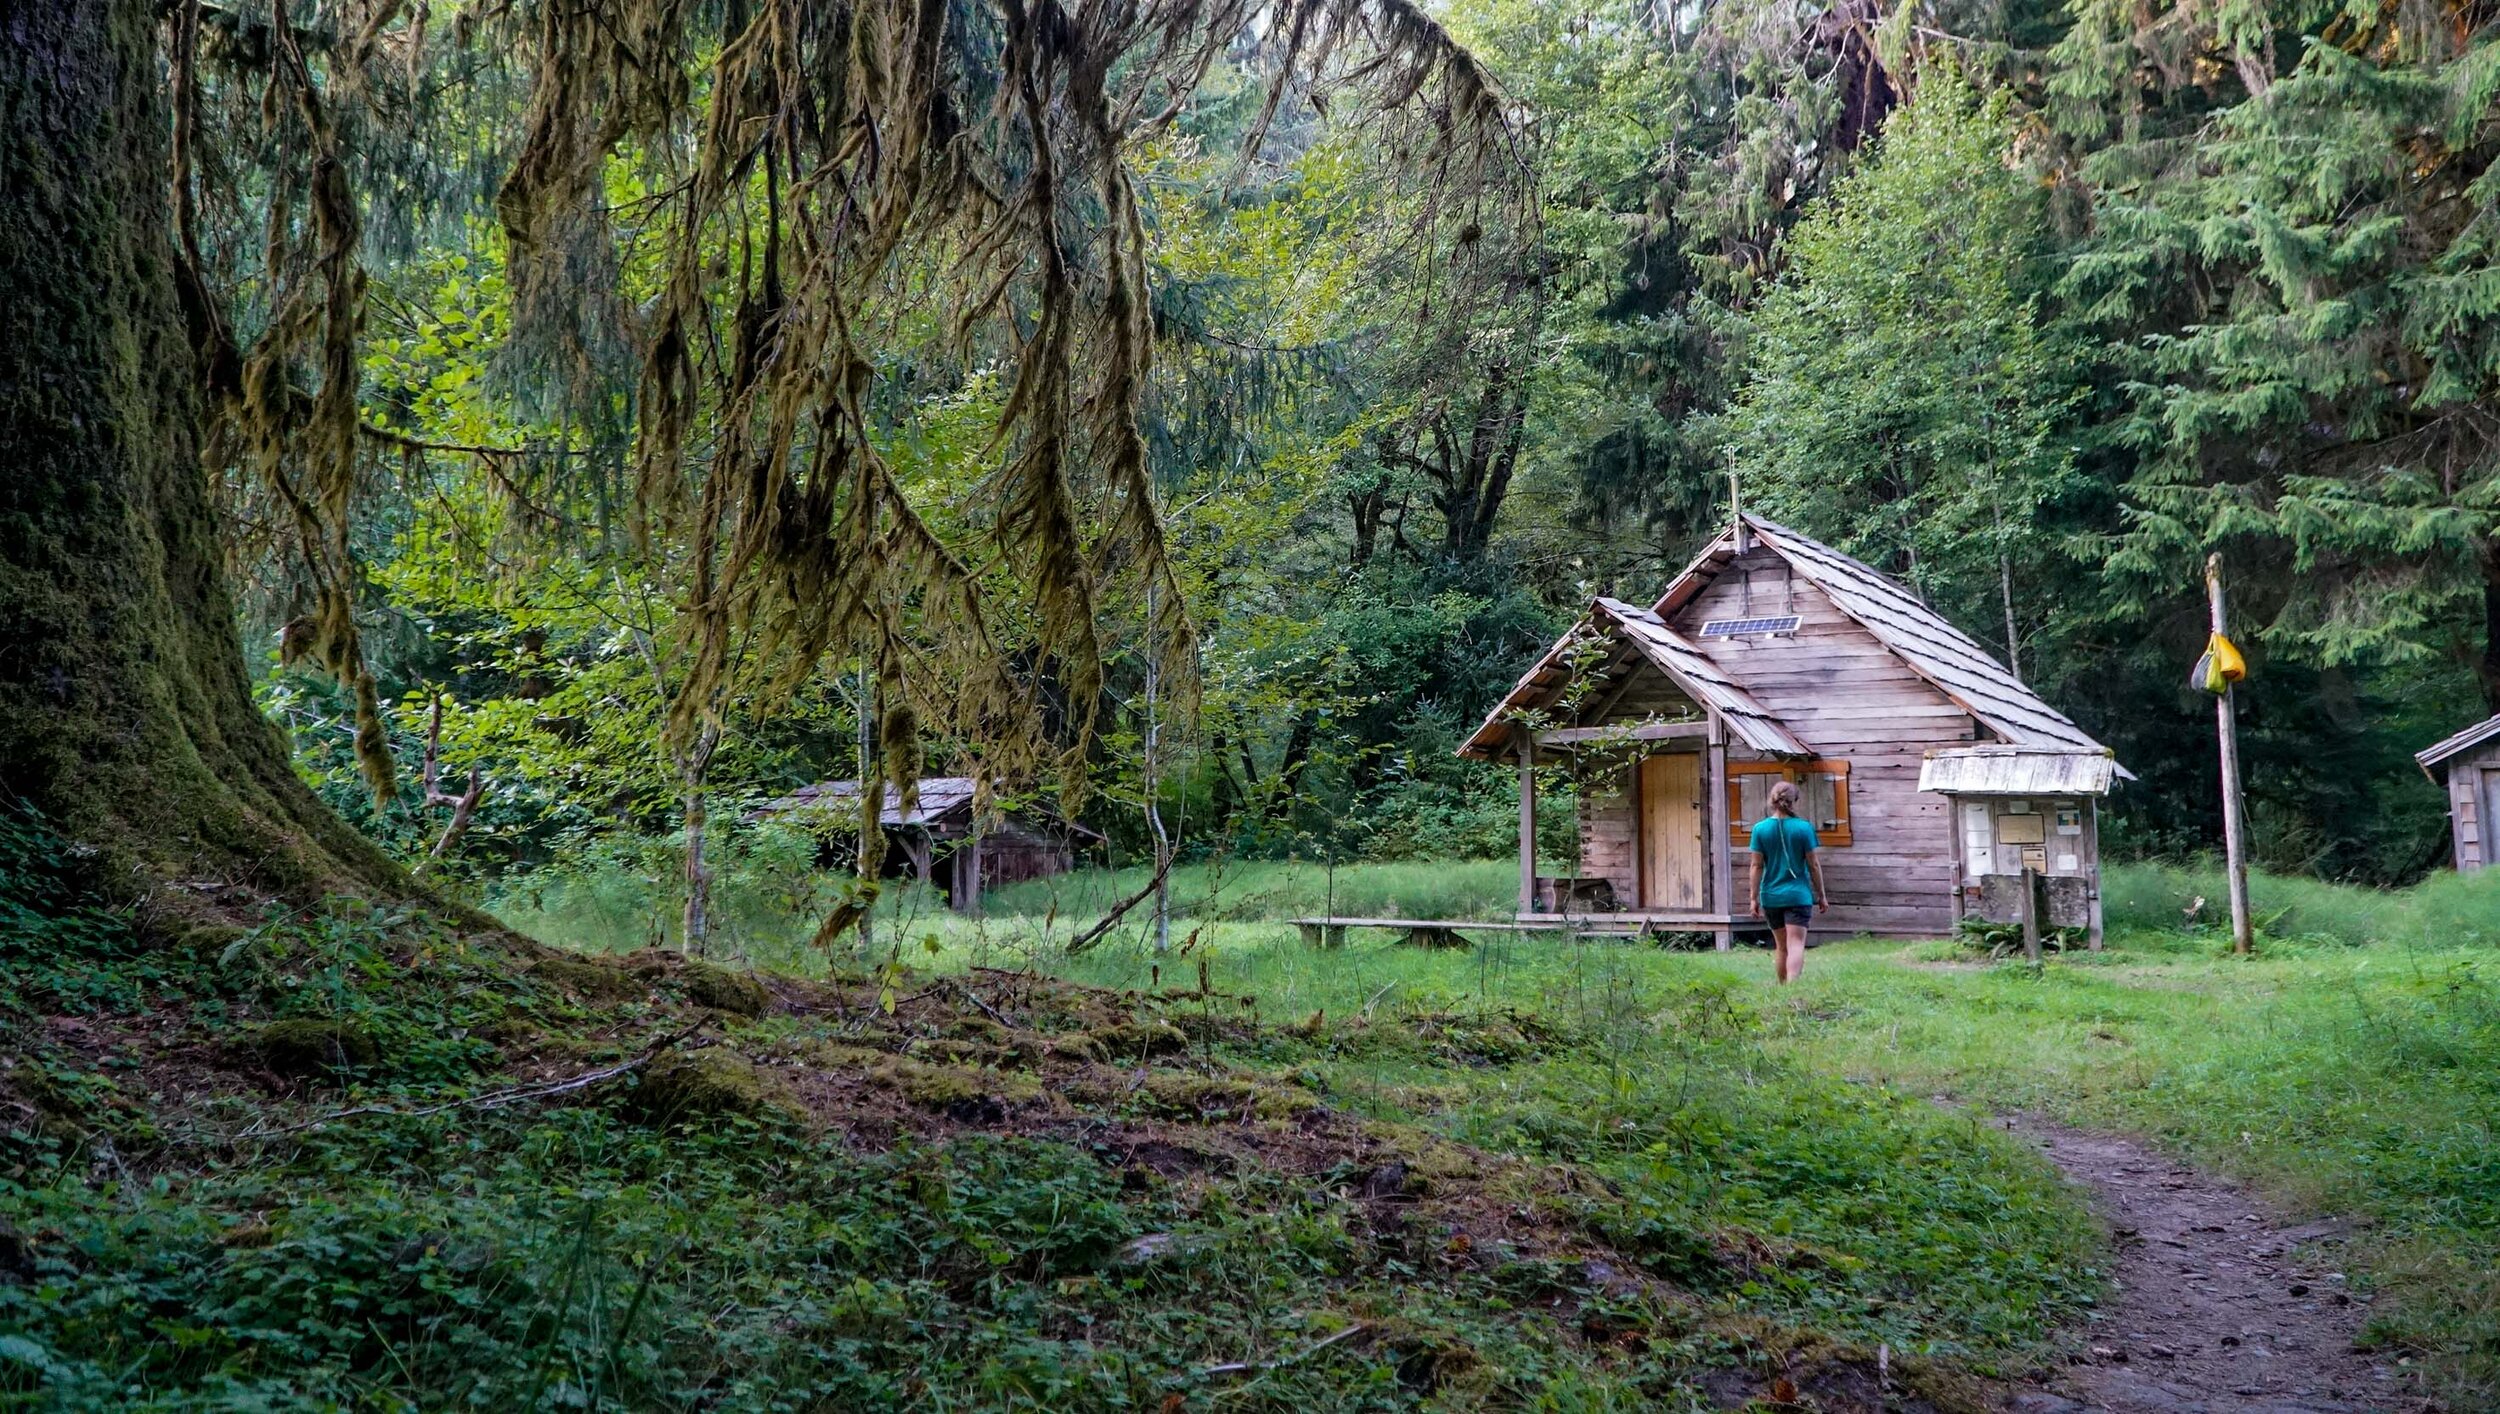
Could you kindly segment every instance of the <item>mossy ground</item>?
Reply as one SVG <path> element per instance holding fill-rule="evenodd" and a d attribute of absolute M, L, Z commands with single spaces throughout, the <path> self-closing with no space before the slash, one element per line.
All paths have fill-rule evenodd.
<path fill-rule="evenodd" d="M 0 1145 L 0 1404 L 51 1409 L 278 1407 L 1577 1409 L 1728 1408 L 1777 1396 L 1820 1410 L 1978 1408 L 1986 1374 L 2088 1294 L 2089 1229 L 2041 1169 L 1967 1127 L 1777 1068 L 1742 1027 L 1678 1050 L 1685 1079 L 1642 1127 L 1589 1100 L 1609 1086 L 1610 1030 L 1492 1008 L 1264 1021 L 1254 999 L 1198 986 L 1091 987 L 1026 971 L 756 979 L 758 1014 L 722 1007 L 706 967 L 663 952 L 590 960 L 392 912 L 256 923 L 207 954 L 106 949 L 6 998 L 0 1102 L 44 1115 Z M 247 1039 L 294 1019 L 371 1036 L 371 1059 L 294 1076 L 256 1062 Z M 2008 1255 L 1989 1281 L 1922 1295 L 1923 1273 L 1988 1245 Z M 1870 1201 L 1864 1175 L 1909 1159 L 1961 1183 Z M 1505 1087 L 1560 1085 L 1576 1125 L 1528 1116 Z M 1779 1206 L 1707 1195 L 1769 1180 L 1809 1222 L 1774 1222 Z M 1804 1134 L 1838 1127 L 1863 1154 L 1813 1158 Z M 1848 1208 L 1869 1228 L 1855 1250 L 1823 1240 Z M 1928 1208 L 1922 1232 L 1878 1236 L 1911 1203 Z"/>

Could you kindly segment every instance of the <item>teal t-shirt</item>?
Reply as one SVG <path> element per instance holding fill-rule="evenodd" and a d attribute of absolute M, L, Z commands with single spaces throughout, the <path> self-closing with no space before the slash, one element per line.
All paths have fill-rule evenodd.
<path fill-rule="evenodd" d="M 1809 857 L 1820 846 L 1814 826 L 1804 819 L 1771 815 L 1752 826 L 1750 849 L 1761 857 L 1760 902 L 1767 907 L 1808 907 L 1816 903 L 1809 871 Z"/>

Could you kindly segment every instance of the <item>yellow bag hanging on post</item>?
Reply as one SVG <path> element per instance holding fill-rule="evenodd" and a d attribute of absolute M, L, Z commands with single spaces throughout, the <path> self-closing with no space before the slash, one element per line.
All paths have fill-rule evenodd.
<path fill-rule="evenodd" d="M 2192 685 L 2205 692 L 2218 696 L 2228 691 L 2231 685 L 2245 678 L 2247 670 L 2244 658 L 2236 647 L 2226 636 L 2217 633 L 2211 636 L 2191 675 Z"/>

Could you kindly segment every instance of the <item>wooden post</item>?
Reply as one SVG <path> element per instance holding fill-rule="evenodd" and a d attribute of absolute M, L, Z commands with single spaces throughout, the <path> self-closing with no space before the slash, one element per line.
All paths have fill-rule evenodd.
<path fill-rule="evenodd" d="M 1727 769 L 1723 719 L 1716 712 L 1710 716 L 1704 787 L 1708 793 L 1705 817 L 1710 834 L 1711 898 L 1715 912 L 1732 917 L 1734 912 L 1730 831 L 1726 802 Z M 1725 921 L 1714 928 L 1714 944 L 1717 951 L 1731 950 L 1733 925 Z"/>
<path fill-rule="evenodd" d="M 1520 764 L 1520 886 L 1518 910 L 1523 915 L 1535 912 L 1536 894 L 1536 788 L 1534 775 L 1535 753 L 1533 736 L 1523 727 L 1516 729 L 1520 740 L 1519 754 Z"/>
<path fill-rule="evenodd" d="M 2217 700 L 2217 724 L 2228 887 L 2234 953 L 2245 955 L 2252 951 L 2253 943 L 2245 856 L 2243 795 L 2237 746 L 2234 692 L 2229 684 Z M 2219 552 L 2209 555 L 2206 570 L 2212 632 L 2216 635 L 2226 634 L 2226 608 Z"/>
<path fill-rule="evenodd" d="M 2043 876 L 2027 867 L 2023 870 L 2019 909 L 2023 947 L 2026 960 L 2036 966 L 2041 962 L 2041 928 L 2039 893 Z"/>
<path fill-rule="evenodd" d="M 2087 878 L 2090 890 L 2088 948 L 2095 953 L 2103 950 L 2105 929 L 2101 866 L 2098 850 L 2098 800 L 2087 800 Z"/>
<path fill-rule="evenodd" d="M 1731 448 L 1729 468 L 1731 518 L 1733 530 L 1733 547 L 1738 556 L 1746 553 L 1750 547 L 1748 531 L 1742 506 L 1740 472 L 1735 462 L 1734 453 Z"/>

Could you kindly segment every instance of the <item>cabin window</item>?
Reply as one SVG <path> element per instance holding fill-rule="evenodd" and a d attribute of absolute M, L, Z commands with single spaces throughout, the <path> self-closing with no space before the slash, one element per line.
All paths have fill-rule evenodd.
<path fill-rule="evenodd" d="M 1752 824 L 1769 814 L 1769 789 L 1782 778 L 1796 782 L 1802 791 L 1798 814 L 1815 825 L 1821 845 L 1828 847 L 1848 847 L 1853 843 L 1848 783 L 1849 763 L 1844 760 L 1729 762 L 1727 787 L 1731 843 L 1740 847 L 1749 843 Z"/>

